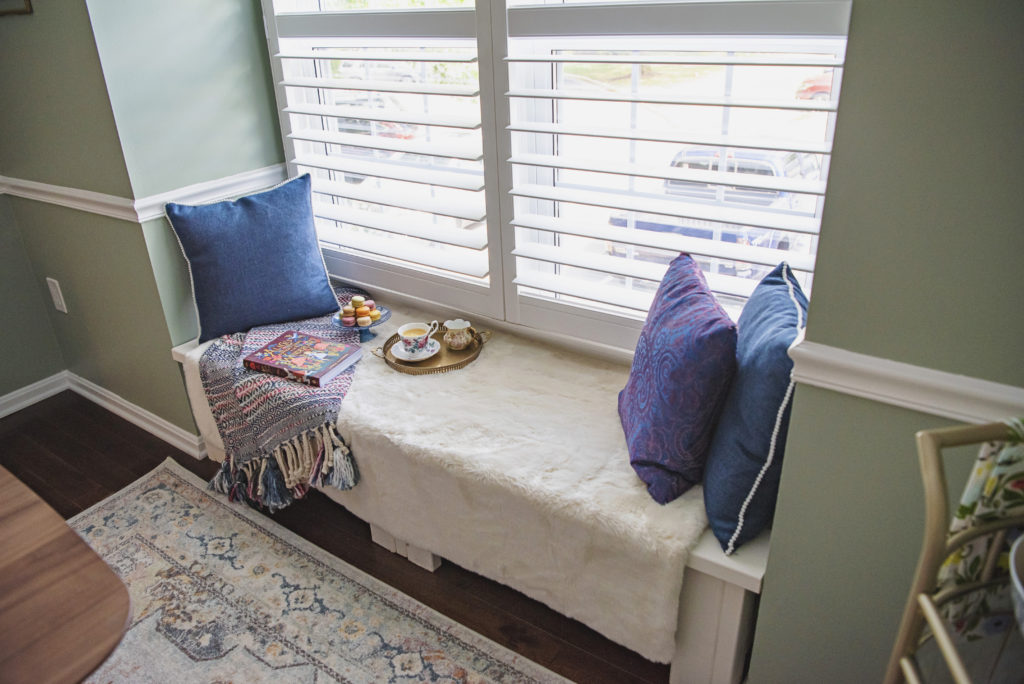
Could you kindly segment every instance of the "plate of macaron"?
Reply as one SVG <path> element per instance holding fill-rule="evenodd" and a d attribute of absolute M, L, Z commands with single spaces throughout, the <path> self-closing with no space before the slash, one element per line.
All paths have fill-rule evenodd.
<path fill-rule="evenodd" d="M 364 342 L 375 335 L 369 329 L 389 319 L 392 312 L 385 307 L 379 306 L 371 299 L 357 295 L 352 297 L 350 303 L 343 306 L 341 312 L 334 316 L 335 323 L 345 328 L 350 328 L 360 331 L 360 341 Z"/>

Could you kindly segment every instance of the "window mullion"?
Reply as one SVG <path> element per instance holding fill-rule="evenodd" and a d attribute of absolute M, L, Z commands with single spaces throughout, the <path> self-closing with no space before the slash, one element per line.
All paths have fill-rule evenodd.
<path fill-rule="evenodd" d="M 491 282 L 495 288 L 502 291 L 504 303 L 504 320 L 518 323 L 518 303 L 513 282 L 515 271 L 515 259 L 511 253 L 515 245 L 515 229 L 510 222 L 513 215 L 512 180 L 512 166 L 507 161 L 511 155 L 510 110 L 505 93 L 509 90 L 508 70 L 503 60 L 508 50 L 506 0 L 476 0 L 476 5 L 482 135 L 484 155 L 485 198 L 488 217 L 488 233 L 490 245 Z"/>

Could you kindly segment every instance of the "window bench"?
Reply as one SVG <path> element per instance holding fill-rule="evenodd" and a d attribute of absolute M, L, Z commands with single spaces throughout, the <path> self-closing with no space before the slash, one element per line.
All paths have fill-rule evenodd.
<path fill-rule="evenodd" d="M 707 528 L 700 486 L 664 507 L 654 502 L 630 467 L 616 408 L 617 391 L 624 386 L 630 368 L 571 354 L 504 333 L 495 334 L 475 362 L 461 370 L 439 375 L 414 376 L 397 373 L 372 354 L 402 322 L 425 318 L 410 309 L 394 308 L 392 319 L 378 328 L 379 336 L 368 342 L 339 416 L 338 428 L 351 449 L 362 478 L 354 490 L 323 489 L 327 495 L 370 524 L 373 541 L 432 571 L 445 559 L 519 590 L 656 662 L 671 662 L 672 682 L 740 682 L 753 631 L 754 605 L 760 590 L 770 544 L 766 533 L 727 558 Z M 199 380 L 198 361 L 205 347 L 192 342 L 174 348 L 173 357 L 182 363 L 193 412 L 211 458 L 223 461 L 224 450 Z"/>

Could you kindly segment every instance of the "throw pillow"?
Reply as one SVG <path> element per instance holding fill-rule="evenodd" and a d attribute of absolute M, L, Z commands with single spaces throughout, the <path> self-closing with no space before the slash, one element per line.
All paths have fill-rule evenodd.
<path fill-rule="evenodd" d="M 715 424 L 735 369 L 736 326 L 710 292 L 699 266 L 689 255 L 682 254 L 672 262 L 658 289 L 638 342 L 629 378 L 619 396 L 618 409 L 628 448 L 631 465 L 656 502 L 669 503 L 701 480 L 707 452 Z"/>
<path fill-rule="evenodd" d="M 331 287 L 317 239 L 312 210 L 310 175 L 305 174 L 266 191 L 235 200 L 201 205 L 166 204 L 165 211 L 188 263 L 199 321 L 201 342 L 227 334 L 245 331 L 255 326 L 310 318 L 338 311 L 339 307 Z"/>
<path fill-rule="evenodd" d="M 761 280 L 746 304 L 738 322 L 737 371 L 709 452 L 704 486 L 705 502 L 711 528 L 726 554 L 730 554 L 770 525 L 774 512 L 794 388 L 791 377 L 793 364 L 787 352 L 797 339 L 802 339 L 806 319 L 807 299 L 788 264 L 783 262 Z"/>

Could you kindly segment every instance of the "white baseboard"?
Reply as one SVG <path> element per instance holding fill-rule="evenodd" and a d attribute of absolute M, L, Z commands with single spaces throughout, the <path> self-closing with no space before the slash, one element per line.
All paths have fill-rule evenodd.
<path fill-rule="evenodd" d="M 861 354 L 821 344 L 804 341 L 789 351 L 794 361 L 793 377 L 797 382 L 968 423 L 986 423 L 1024 415 L 1024 388 L 1017 387 Z"/>
<path fill-rule="evenodd" d="M 86 398 L 101 406 L 168 443 L 172 446 L 198 459 L 205 458 L 205 450 L 202 438 L 136 405 L 114 393 L 73 373 L 68 372 L 69 388 Z"/>
<path fill-rule="evenodd" d="M 12 414 L 69 388 L 68 370 L 60 372 L 0 397 L 0 418 Z"/>
<path fill-rule="evenodd" d="M 66 370 L 0 397 L 0 417 L 4 417 L 65 390 L 70 389 L 159 438 L 176 448 L 197 459 L 205 459 L 206 451 L 202 438 L 138 406 L 118 395 L 69 371 Z"/>

